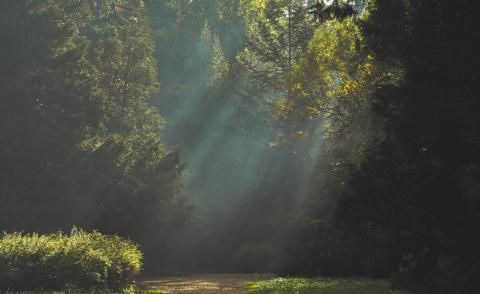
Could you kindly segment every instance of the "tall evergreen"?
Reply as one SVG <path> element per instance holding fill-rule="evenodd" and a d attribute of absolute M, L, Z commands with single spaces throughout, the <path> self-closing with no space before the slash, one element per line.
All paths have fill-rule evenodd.
<path fill-rule="evenodd" d="M 160 136 L 164 123 L 156 108 L 149 105 L 149 97 L 158 87 L 153 43 L 142 1 L 52 1 L 42 2 L 26 1 L 3 1 L 1 9 L 0 59 L 2 63 L 0 88 L 1 118 L 1 196 L 2 201 L 0 226 L 2 230 L 29 230 L 44 231 L 68 228 L 75 225 L 128 236 L 144 241 L 148 233 L 158 234 L 172 224 L 180 223 L 188 215 L 189 205 L 179 196 L 178 189 L 182 165 L 177 151 L 166 148 Z"/>

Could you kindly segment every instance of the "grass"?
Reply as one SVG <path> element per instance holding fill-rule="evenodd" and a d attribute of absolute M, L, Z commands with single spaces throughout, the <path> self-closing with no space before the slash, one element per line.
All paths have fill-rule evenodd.
<path fill-rule="evenodd" d="M 248 283 L 245 287 L 247 294 L 409 294 L 408 292 L 396 290 L 391 290 L 388 282 L 382 280 L 360 279 L 342 279 L 320 278 L 313 279 L 299 278 L 273 278 L 275 279 L 264 280 Z M 72 294 L 76 292 L 11 292 L 7 294 Z M 159 294 L 163 291 L 151 289 L 141 289 L 143 290 L 128 292 L 138 294 Z"/>
<path fill-rule="evenodd" d="M 248 283 L 246 287 L 247 293 L 251 294 L 255 293 L 256 294 L 408 294 L 408 292 L 396 290 L 391 290 L 388 282 L 379 280 L 359 279 L 340 279 L 318 278 L 314 279 L 296 278 L 277 278 L 273 279 Z"/>

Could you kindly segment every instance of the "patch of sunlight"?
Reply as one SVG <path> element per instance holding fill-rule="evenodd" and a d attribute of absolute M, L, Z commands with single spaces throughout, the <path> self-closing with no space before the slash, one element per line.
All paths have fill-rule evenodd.
<path fill-rule="evenodd" d="M 277 294 L 360 294 L 408 294 L 408 292 L 390 289 L 388 282 L 380 280 L 358 279 L 340 279 L 318 278 L 314 279 L 296 278 L 277 278 L 273 279 L 249 283 L 246 286 L 247 293 L 270 294 L 268 293 Z"/>

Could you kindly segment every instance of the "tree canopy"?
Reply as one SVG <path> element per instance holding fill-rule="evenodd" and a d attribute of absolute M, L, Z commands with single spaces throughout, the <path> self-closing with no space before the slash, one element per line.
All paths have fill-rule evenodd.
<path fill-rule="evenodd" d="M 161 271 L 182 270 L 272 271 L 283 274 L 334 275 L 390 278 L 392 285 L 419 293 L 477 293 L 480 262 L 478 227 L 480 202 L 479 76 L 478 18 L 472 1 L 412 0 L 359 1 L 241 0 L 212 1 L 184 0 L 4 0 L 0 6 L 0 229 L 45 232 L 70 229 L 73 225 L 132 238 L 145 248 L 147 267 Z"/>

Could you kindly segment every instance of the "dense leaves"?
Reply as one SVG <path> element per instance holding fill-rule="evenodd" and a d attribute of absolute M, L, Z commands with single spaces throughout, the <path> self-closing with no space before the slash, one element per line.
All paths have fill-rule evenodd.
<path fill-rule="evenodd" d="M 472 1 L 410 0 L 363 1 L 231 0 L 226 1 L 150 0 L 140 1 L 22 1 L 3 1 L 0 5 L 0 96 L 0 228 L 47 230 L 70 227 L 72 223 L 147 240 L 147 249 L 163 259 L 173 250 L 189 264 L 196 253 L 201 264 L 246 270 L 273 269 L 281 273 L 378 276 L 391 277 L 394 284 L 421 293 L 476 293 L 480 265 L 479 238 L 476 225 L 479 221 L 479 128 L 478 25 Z M 157 247 L 177 224 L 184 224 L 193 208 L 181 194 L 194 193 L 204 210 L 199 226 L 177 231 L 177 238 L 166 238 L 168 245 Z M 160 135 L 164 125 L 168 125 L 166 139 L 181 146 L 189 164 L 183 191 L 178 182 L 183 170 L 178 150 L 166 148 Z M 149 105 L 152 95 L 157 109 Z M 190 241 L 198 245 L 192 251 Z"/>
<path fill-rule="evenodd" d="M 388 276 L 392 274 L 394 283 L 420 292 L 451 293 L 457 289 L 472 293 L 473 279 L 478 273 L 478 238 L 475 230 L 478 214 L 478 150 L 478 90 L 475 69 L 478 65 L 477 47 L 474 41 L 478 34 L 469 1 L 450 5 L 443 1 L 366 1 L 363 5 L 355 4 L 355 16 L 347 4 L 336 1 L 330 6 L 321 3 L 314 6 L 319 23 L 308 37 L 300 38 L 306 45 L 294 54 L 289 56 L 290 45 L 282 46 L 281 22 L 287 29 L 290 24 L 287 14 L 268 17 L 276 11 L 270 1 L 254 2 L 268 12 L 258 14 L 250 38 L 255 37 L 241 56 L 252 65 L 246 68 L 262 76 L 258 80 L 282 92 L 277 113 L 297 135 L 321 136 L 331 152 L 319 160 L 316 169 L 320 183 L 316 195 L 310 194 L 311 205 L 291 229 L 293 238 L 285 242 L 282 252 L 285 257 L 278 265 L 281 272 L 318 272 L 326 274 L 362 274 Z M 310 120 L 320 120 L 322 132 L 313 133 L 302 127 Z M 306 158 L 309 152 L 296 148 Z"/>
<path fill-rule="evenodd" d="M 379 58 L 388 63 L 399 63 L 406 72 L 403 81 L 397 86 L 379 84 L 376 92 L 375 115 L 385 121 L 386 139 L 369 153 L 361 167 L 352 179 L 346 198 L 342 201 L 343 215 L 352 215 L 356 223 L 369 224 L 369 229 L 362 229 L 364 234 L 374 234 L 379 240 L 392 244 L 385 247 L 391 255 L 393 267 L 399 267 L 397 276 L 400 282 L 413 288 L 427 290 L 437 293 L 452 293 L 477 261 L 479 241 L 475 226 L 478 221 L 478 189 L 465 182 L 478 181 L 478 121 L 474 113 L 478 111 L 478 83 L 475 69 L 479 62 L 475 40 L 479 30 L 474 29 L 476 21 L 469 3 L 465 1 L 451 4 L 441 1 L 412 2 L 408 1 L 379 1 L 372 9 L 372 15 L 365 24 L 364 30 L 371 47 Z M 464 293 L 473 293 L 471 289 Z"/>
<path fill-rule="evenodd" d="M 120 291 L 132 286 L 132 279 L 140 273 L 142 262 L 142 255 L 136 244 L 122 239 L 116 236 L 106 236 L 97 232 L 87 233 L 74 227 L 70 235 L 59 233 L 45 235 L 16 233 L 12 234 L 4 234 L 0 240 L 0 290 L 4 291 L 25 290 L 36 290 L 107 291 Z"/>
<path fill-rule="evenodd" d="M 164 123 L 157 110 L 146 102 L 158 87 L 152 40 L 142 1 L 54 1 L 40 2 L 27 1 L 3 1 L 1 5 L 1 63 L 0 102 L 1 136 L 0 143 L 1 229 L 49 230 L 66 229 L 73 224 L 134 237 L 141 241 L 149 233 L 158 233 L 165 227 L 182 221 L 188 215 L 189 207 L 178 195 L 178 178 L 182 170 L 178 151 L 165 148 L 160 136 Z"/>
<path fill-rule="evenodd" d="M 478 215 L 478 190 L 473 183 L 478 181 L 478 121 L 474 113 L 478 112 L 478 83 L 475 69 L 478 65 L 477 46 L 474 41 L 478 33 L 470 4 L 465 2 L 450 5 L 443 1 L 380 1 L 368 3 L 366 10 L 355 22 L 360 30 L 350 29 L 343 35 L 340 27 L 337 44 L 346 44 L 337 51 L 331 49 L 328 34 L 317 34 L 325 37 L 318 43 L 322 49 L 312 55 L 299 72 L 309 78 L 317 60 L 335 76 L 333 89 L 328 86 L 328 75 L 310 79 L 327 94 L 313 96 L 339 107 L 346 128 L 336 128 L 333 134 L 342 137 L 333 148 L 331 163 L 334 167 L 327 173 L 325 189 L 320 193 L 321 197 L 336 195 L 339 201 L 333 218 L 315 216 L 323 205 L 306 217 L 307 231 L 295 229 L 302 243 L 313 244 L 314 251 L 300 251 L 307 256 L 317 256 L 317 271 L 335 273 L 342 264 L 355 272 L 374 275 L 393 275 L 393 281 L 398 285 L 422 293 L 474 293 L 478 287 L 473 281 L 478 274 L 478 237 L 475 231 Z M 283 109 L 301 110 L 299 117 L 311 115 L 313 86 L 303 81 L 298 83 L 299 97 L 287 100 Z M 326 254 L 333 263 L 325 262 L 325 251 L 333 247 L 358 261 L 354 264 L 346 263 L 338 252 Z M 352 38 L 357 38 L 356 46 L 362 53 L 351 60 L 349 50 Z M 318 238 L 308 238 L 308 232 L 313 230 L 319 234 Z M 325 113 L 325 109 L 317 107 L 319 115 Z M 335 247 L 337 243 L 351 245 Z M 312 217 L 318 221 L 307 221 Z M 291 248 L 302 247 L 298 244 Z"/>

